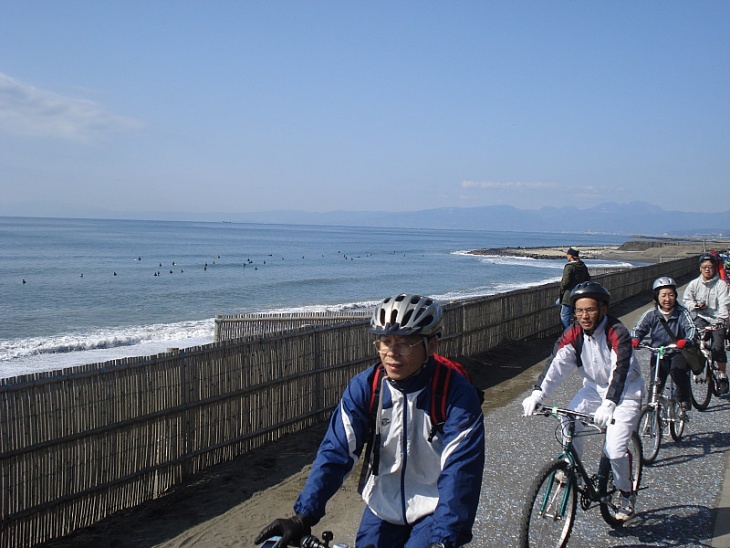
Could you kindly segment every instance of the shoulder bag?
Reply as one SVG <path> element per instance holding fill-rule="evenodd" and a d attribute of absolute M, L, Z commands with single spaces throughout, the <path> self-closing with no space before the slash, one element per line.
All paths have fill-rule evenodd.
<path fill-rule="evenodd" d="M 695 375 L 701 374 L 706 365 L 706 359 L 703 353 L 697 347 L 692 347 L 690 348 L 684 348 L 679 350 L 689 365 L 690 368 Z M 665 329 L 674 343 L 676 343 L 677 339 L 670 329 L 664 317 L 660 315 L 659 319 Z"/>

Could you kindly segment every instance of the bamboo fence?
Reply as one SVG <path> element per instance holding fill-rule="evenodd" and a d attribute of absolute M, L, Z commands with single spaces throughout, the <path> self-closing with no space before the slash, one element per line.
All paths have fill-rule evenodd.
<path fill-rule="evenodd" d="M 0 380 L 0 548 L 31 547 L 91 525 L 117 512 L 163 496 L 182 481 L 207 468 L 249 452 L 289 434 L 327 420 L 349 379 L 375 361 L 366 319 L 361 311 L 329 318 L 319 316 L 217 317 L 217 341 L 212 344 L 146 357 L 126 359 Z M 507 341 L 558 334 L 560 327 L 556 309 L 557 283 L 553 283 L 518 291 L 445 304 L 441 352 L 448 356 L 475 355 Z M 696 272 L 695 257 L 596 276 L 611 291 L 615 303 L 647 290 L 654 278 L 665 274 L 683 280 Z"/>

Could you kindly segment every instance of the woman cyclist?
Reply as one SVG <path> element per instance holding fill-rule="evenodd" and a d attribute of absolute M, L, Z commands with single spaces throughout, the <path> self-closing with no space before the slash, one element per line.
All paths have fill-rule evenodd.
<path fill-rule="evenodd" d="M 660 277 L 654 281 L 652 287 L 654 299 L 656 305 L 641 316 L 633 330 L 632 344 L 636 348 L 641 341 L 648 337 L 650 345 L 654 347 L 666 346 L 675 342 L 678 349 L 692 347 L 695 343 L 696 329 L 689 312 L 685 307 L 677 303 L 677 285 L 673 278 L 667 277 Z M 689 365 L 680 351 L 668 349 L 659 365 L 659 392 L 663 390 L 668 374 L 670 374 L 677 388 L 681 409 L 685 412 L 691 408 Z"/>

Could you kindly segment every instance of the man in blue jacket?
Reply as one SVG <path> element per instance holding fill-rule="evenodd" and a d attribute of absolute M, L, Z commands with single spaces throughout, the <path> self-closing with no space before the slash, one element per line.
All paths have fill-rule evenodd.
<path fill-rule="evenodd" d="M 260 533 L 257 543 L 276 535 L 282 536 L 274 547 L 279 548 L 299 541 L 325 514 L 325 504 L 337 491 L 360 457 L 367 442 L 372 445 L 364 465 L 369 472 L 361 494 L 366 503 L 355 545 L 379 548 L 456 548 L 470 541 L 481 489 L 485 452 L 484 421 L 478 394 L 467 378 L 454 372 L 444 393 L 446 414 L 442 425 L 433 425 L 430 410 L 435 398 L 434 372 L 441 366 L 436 355 L 442 314 L 441 306 L 431 298 L 416 295 L 400 294 L 386 299 L 377 306 L 371 320 L 371 331 L 376 337 L 375 345 L 381 361 L 353 378 L 349 383 L 333 416 L 306 483 L 295 504 L 293 518 L 277 519 Z M 379 387 L 374 399 L 373 383 Z"/>

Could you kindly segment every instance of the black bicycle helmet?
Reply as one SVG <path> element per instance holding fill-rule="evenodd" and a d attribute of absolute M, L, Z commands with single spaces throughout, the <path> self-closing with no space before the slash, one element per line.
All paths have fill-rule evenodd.
<path fill-rule="evenodd" d="M 428 337 L 440 334 L 440 323 L 442 316 L 442 309 L 438 302 L 428 297 L 403 293 L 385 299 L 375 308 L 370 325 L 370 332 L 377 335 L 390 335 L 401 336 L 420 335 Z"/>
<path fill-rule="evenodd" d="M 716 257 L 710 253 L 702 253 L 699 258 L 698 263 L 700 266 L 703 262 L 710 261 L 715 266 L 717 266 L 718 262 L 718 261 L 717 257 Z"/>
<path fill-rule="evenodd" d="M 571 305 L 575 306 L 576 301 L 581 298 L 588 297 L 609 305 L 610 299 L 610 292 L 600 284 L 594 281 L 587 281 L 578 284 L 571 290 L 570 297 Z"/>

